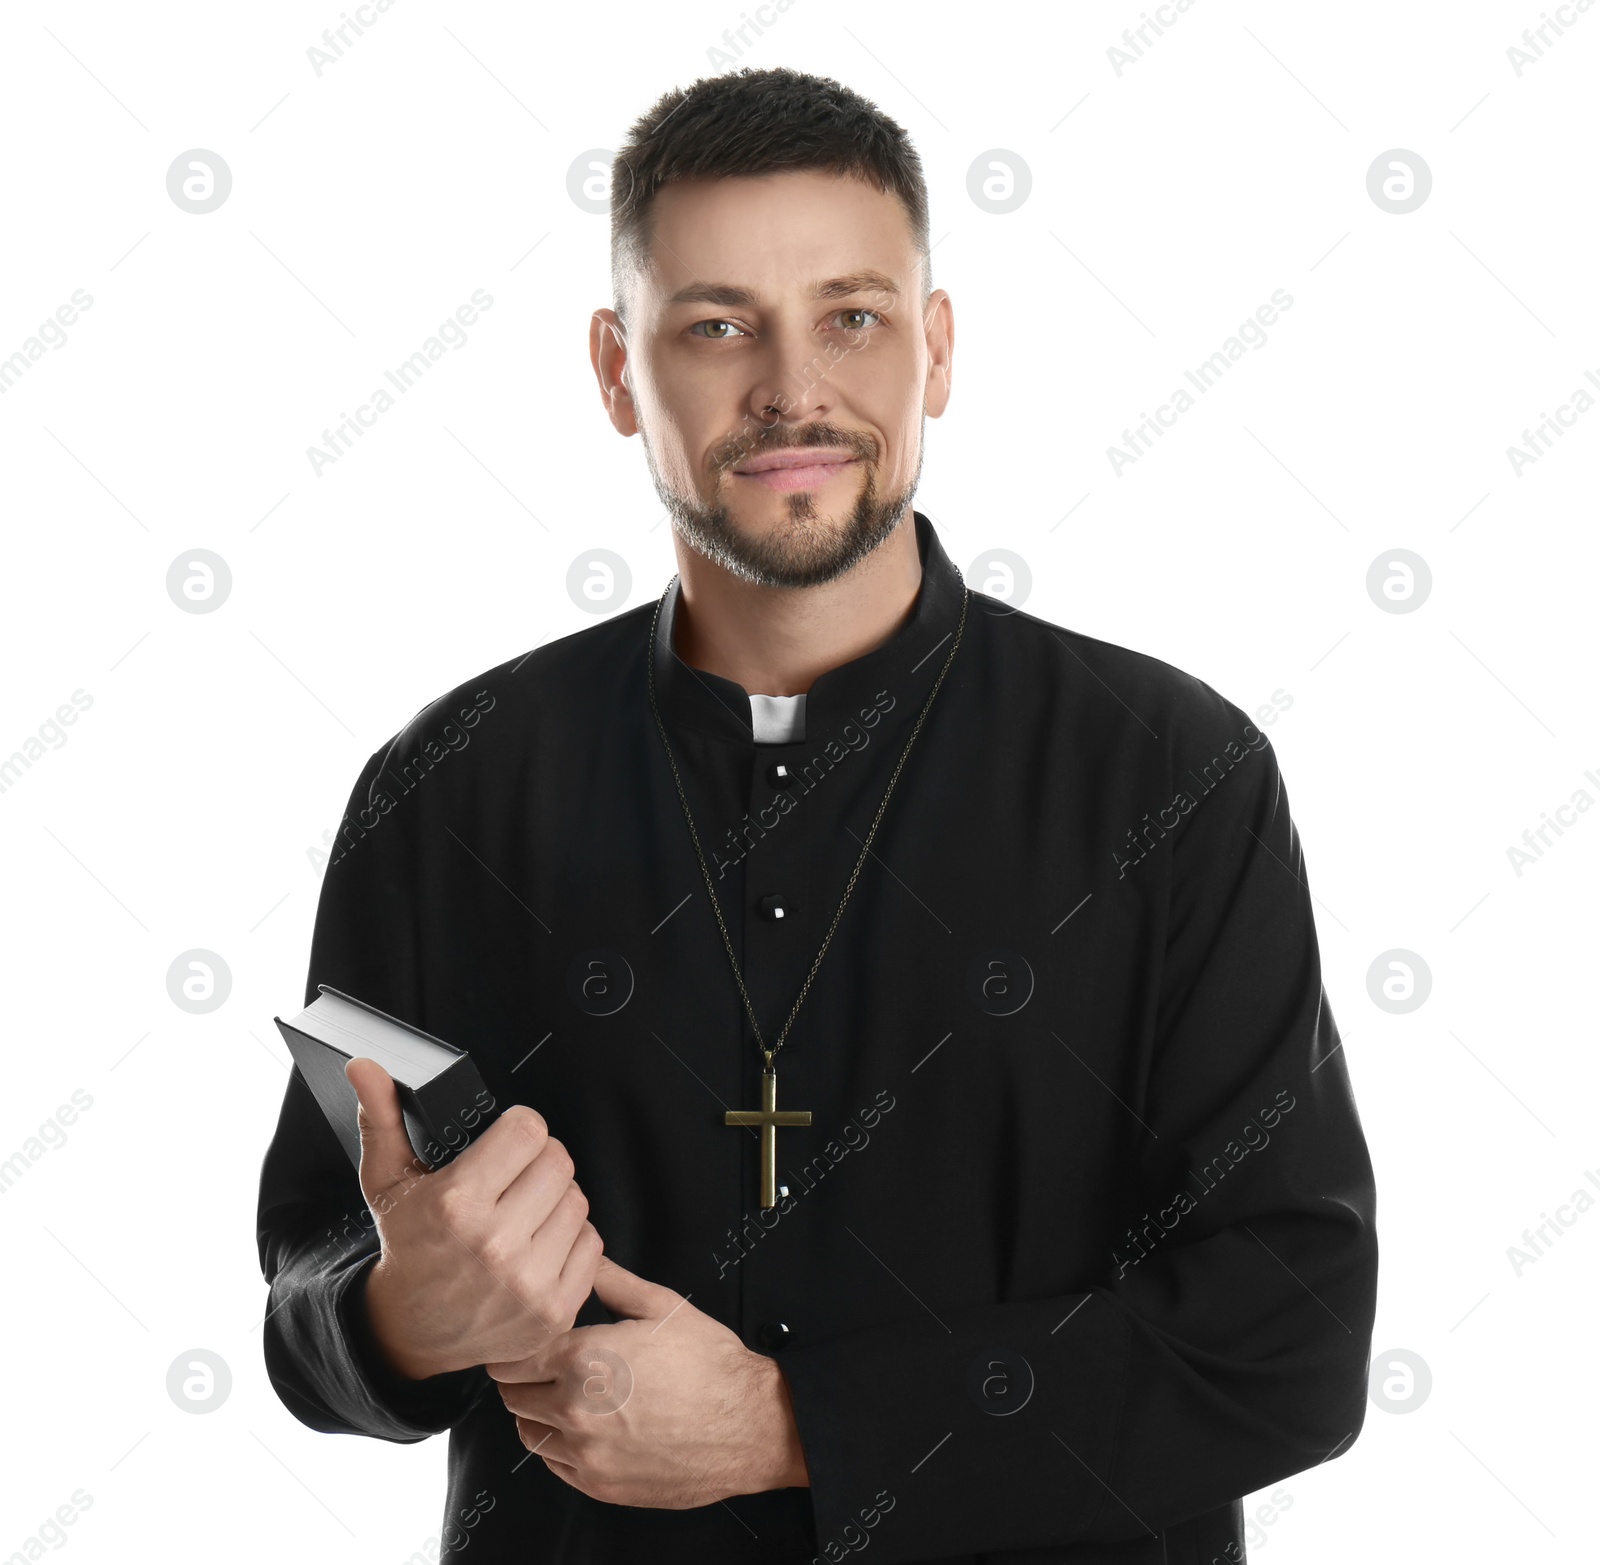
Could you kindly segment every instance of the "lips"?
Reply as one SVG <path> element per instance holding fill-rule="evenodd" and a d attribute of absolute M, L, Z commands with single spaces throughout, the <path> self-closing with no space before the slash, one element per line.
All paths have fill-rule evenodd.
<path fill-rule="evenodd" d="M 734 472 L 746 476 L 781 469 L 805 468 L 848 464 L 856 459 L 851 453 L 835 448 L 813 448 L 807 449 L 769 452 L 750 459 L 734 468 Z"/>
<path fill-rule="evenodd" d="M 813 451 L 804 452 L 772 453 L 744 468 L 734 470 L 736 475 L 778 494 L 822 488 L 839 475 L 851 472 L 860 463 L 858 458 L 837 452 Z"/>

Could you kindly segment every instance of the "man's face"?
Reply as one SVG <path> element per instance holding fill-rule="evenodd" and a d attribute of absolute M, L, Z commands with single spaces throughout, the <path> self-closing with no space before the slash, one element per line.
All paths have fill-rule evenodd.
<path fill-rule="evenodd" d="M 936 291 L 923 318 L 920 262 L 899 200 L 860 181 L 813 170 L 748 178 L 684 181 L 664 187 L 653 204 L 653 264 L 634 279 L 625 347 L 598 328 L 591 342 L 614 422 L 626 433 L 640 430 L 657 493 L 679 532 L 693 548 L 743 579 L 766 586 L 808 586 L 834 579 L 875 549 L 906 516 L 920 472 L 924 415 L 943 413 L 953 330 L 948 297 Z M 600 311 L 596 322 L 616 322 L 611 311 Z"/>

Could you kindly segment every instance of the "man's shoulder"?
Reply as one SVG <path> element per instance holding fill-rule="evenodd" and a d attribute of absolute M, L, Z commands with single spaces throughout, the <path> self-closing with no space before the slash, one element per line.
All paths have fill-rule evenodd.
<path fill-rule="evenodd" d="M 988 599 L 996 643 L 1047 674 L 1046 686 L 1069 689 L 1087 710 L 1104 714 L 1108 719 L 1144 730 L 1180 751 L 1242 737 L 1247 744 L 1256 725 L 1248 712 L 1200 677 L 1161 658 L 1066 627 Z"/>
<path fill-rule="evenodd" d="M 466 747 L 463 734 L 491 715 L 502 726 L 519 726 L 551 711 L 553 705 L 571 703 L 582 707 L 607 698 L 627 673 L 641 666 L 655 604 L 653 600 L 595 624 L 539 644 L 454 685 L 424 706 L 381 748 L 393 757 L 435 746 L 447 750 Z"/>

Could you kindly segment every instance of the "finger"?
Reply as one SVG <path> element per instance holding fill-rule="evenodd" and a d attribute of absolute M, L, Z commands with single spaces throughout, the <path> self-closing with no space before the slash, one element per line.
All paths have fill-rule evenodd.
<path fill-rule="evenodd" d="M 567 1481 L 571 1482 L 577 1471 L 571 1452 L 566 1449 L 559 1430 L 541 1422 L 519 1418 L 515 1420 L 519 1438 L 526 1449 L 539 1455 L 561 1475 L 569 1475 Z"/>
<path fill-rule="evenodd" d="M 571 1313 L 575 1318 L 593 1289 L 595 1276 L 599 1263 L 603 1257 L 603 1238 L 587 1218 L 574 1240 L 562 1269 L 560 1280 L 561 1295 Z"/>
<path fill-rule="evenodd" d="M 566 1426 L 565 1408 L 567 1399 L 566 1393 L 560 1385 L 547 1382 L 512 1381 L 501 1383 L 498 1388 L 502 1401 L 509 1411 L 520 1418 L 532 1419 L 552 1428 L 560 1429 Z"/>
<path fill-rule="evenodd" d="M 532 1234 L 545 1222 L 569 1187 L 574 1183 L 575 1165 L 570 1153 L 559 1140 L 547 1136 L 540 1150 L 505 1186 L 496 1203 L 496 1218 L 503 1219 L 509 1230 Z"/>
<path fill-rule="evenodd" d="M 586 1199 L 576 1185 L 569 1185 L 550 1213 L 528 1240 L 523 1275 L 531 1279 L 557 1279 L 560 1304 L 574 1315 L 587 1290 L 574 1300 L 573 1293 L 560 1283 L 575 1245 L 588 1223 Z M 547 1298 L 550 1290 L 544 1289 Z"/>
<path fill-rule="evenodd" d="M 574 1242 L 583 1238 L 580 1230 L 589 1226 L 582 1214 L 581 1202 L 563 1201 L 566 1212 L 552 1217 L 536 1236 L 524 1238 L 520 1249 L 510 1253 L 505 1261 L 486 1267 L 490 1276 L 513 1296 L 532 1324 L 518 1333 L 522 1342 L 537 1342 L 536 1352 L 543 1353 L 570 1330 L 589 1289 L 582 1270 L 582 1252 L 598 1252 L 600 1244 L 598 1233 L 590 1242 L 575 1247 L 564 1235 L 570 1233 Z M 579 1265 L 570 1277 L 561 1265 L 576 1247 L 580 1252 Z M 501 1361 L 509 1365 L 527 1364 L 525 1359 Z"/>
<path fill-rule="evenodd" d="M 362 1148 L 357 1178 L 369 1202 L 428 1166 L 415 1153 L 407 1134 L 395 1083 L 386 1070 L 373 1059 L 356 1057 L 346 1061 L 345 1073 L 358 1096 L 358 1126 Z"/>
<path fill-rule="evenodd" d="M 559 1338 L 552 1338 L 550 1345 L 520 1359 L 491 1362 L 483 1366 L 489 1377 L 497 1382 L 513 1383 L 518 1382 L 537 1382 L 554 1383 L 554 1372 L 547 1369 L 547 1356 L 550 1346 L 558 1342 Z"/>
<path fill-rule="evenodd" d="M 683 1301 L 681 1296 L 671 1289 L 638 1276 L 606 1256 L 601 1258 L 594 1280 L 594 1291 L 608 1308 L 625 1317 L 635 1319 L 651 1319 L 662 1317 L 676 1309 Z"/>
<path fill-rule="evenodd" d="M 497 1200 L 531 1162 L 543 1152 L 549 1139 L 547 1124 L 542 1116 L 527 1105 L 515 1104 L 505 1109 L 449 1166 L 453 1179 L 469 1186 L 477 1198 L 485 1203 Z"/>

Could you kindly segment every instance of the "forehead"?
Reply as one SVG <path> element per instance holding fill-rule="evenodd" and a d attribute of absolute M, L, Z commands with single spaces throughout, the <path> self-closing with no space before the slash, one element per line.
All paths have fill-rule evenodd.
<path fill-rule="evenodd" d="M 906 211 L 898 197 L 857 178 L 814 169 L 748 177 L 674 181 L 657 193 L 650 212 L 652 266 L 639 280 L 643 295 L 658 306 L 696 285 L 729 286 L 769 300 L 801 290 L 808 293 L 819 281 L 871 271 L 883 274 L 906 296 L 915 290 L 917 258 Z"/>

